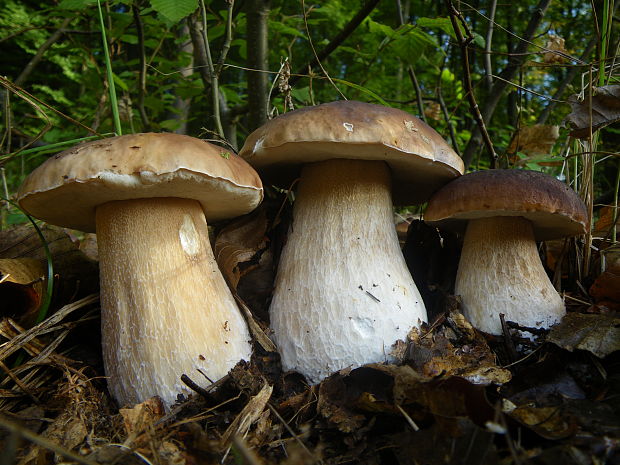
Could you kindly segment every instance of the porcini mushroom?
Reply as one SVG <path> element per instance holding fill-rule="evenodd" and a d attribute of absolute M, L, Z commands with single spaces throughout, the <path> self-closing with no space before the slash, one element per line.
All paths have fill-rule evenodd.
<path fill-rule="evenodd" d="M 462 297 L 464 312 L 474 326 L 485 332 L 498 335 L 502 333 L 499 314 L 503 313 L 506 319 L 527 327 L 548 328 L 559 321 L 565 313 L 565 306 L 562 299 L 551 283 L 542 265 L 535 241 L 585 234 L 588 217 L 585 205 L 571 188 L 551 176 L 539 172 L 520 170 L 502 170 L 496 169 L 467 174 L 447 184 L 430 199 L 424 218 L 430 224 L 451 229 L 466 229 L 455 285 L 455 293 Z"/>
<path fill-rule="evenodd" d="M 269 181 L 288 187 L 301 168 L 291 227 L 279 261 L 274 293 L 269 312 L 271 323 L 285 369 L 298 371 L 314 384 L 335 370 L 385 360 L 397 339 L 404 339 L 411 328 L 427 318 L 423 302 L 404 261 L 397 238 L 392 213 L 392 193 L 400 204 L 411 204 L 425 201 L 435 189 L 462 173 L 463 165 L 459 157 L 433 129 L 404 111 L 356 101 L 342 101 L 296 110 L 275 118 L 250 135 L 239 153 Z"/>
<path fill-rule="evenodd" d="M 179 379 L 183 373 L 202 385 L 205 381 L 199 370 L 213 380 L 223 377 L 240 359 L 249 360 L 251 349 L 248 329 L 218 268 L 209 242 L 206 218 L 215 221 L 243 214 L 252 210 L 262 201 L 262 184 L 255 171 L 234 153 L 188 136 L 150 133 L 122 136 L 85 143 L 48 159 L 25 179 L 18 193 L 20 207 L 32 215 L 53 224 L 89 232 L 97 230 L 100 262 L 103 356 L 110 391 L 119 404 L 136 403 L 158 394 L 167 405 L 174 403 L 178 394 L 189 391 Z"/>

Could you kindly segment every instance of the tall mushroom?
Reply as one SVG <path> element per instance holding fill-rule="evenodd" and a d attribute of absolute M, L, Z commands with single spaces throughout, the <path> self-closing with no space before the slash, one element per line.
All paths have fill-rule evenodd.
<path fill-rule="evenodd" d="M 548 328 L 559 321 L 565 313 L 564 303 L 551 283 L 542 265 L 535 242 L 585 233 L 588 220 L 586 207 L 576 193 L 565 184 L 550 176 L 539 172 L 519 170 L 486 170 L 465 175 L 449 183 L 432 196 L 425 213 L 425 222 L 450 229 L 466 229 L 455 285 L 455 293 L 461 296 L 465 314 L 477 329 L 493 334 L 501 334 L 502 330 L 499 314 L 503 313 L 506 319 L 528 327 Z"/>
<path fill-rule="evenodd" d="M 392 193 L 401 205 L 423 202 L 440 186 L 462 173 L 463 165 L 459 157 L 433 129 L 404 111 L 361 102 L 344 101 L 330 103 L 289 112 L 270 121 L 249 136 L 240 154 L 261 173 L 264 179 L 286 187 L 301 173 L 295 200 L 292 224 L 280 258 L 270 313 L 270 319 L 284 368 L 300 371 L 311 382 L 317 382 L 335 370 L 385 360 L 394 341 L 404 338 L 411 328 L 427 318 L 423 302 L 407 268 L 400 250 L 392 216 Z"/>
<path fill-rule="evenodd" d="M 158 394 L 167 405 L 174 403 L 178 394 L 188 390 L 180 381 L 181 374 L 187 374 L 198 383 L 204 383 L 202 372 L 212 379 L 220 378 L 241 359 L 249 359 L 251 352 L 248 329 L 218 268 L 209 242 L 206 218 L 215 221 L 247 213 L 255 208 L 262 200 L 262 184 L 254 170 L 235 154 L 197 139 L 183 135 L 147 133 L 121 136 L 82 144 L 48 159 L 25 179 L 18 193 L 20 206 L 31 215 L 53 224 L 97 233 L 100 262 L 103 356 L 110 391 L 119 404 L 135 403 Z"/>

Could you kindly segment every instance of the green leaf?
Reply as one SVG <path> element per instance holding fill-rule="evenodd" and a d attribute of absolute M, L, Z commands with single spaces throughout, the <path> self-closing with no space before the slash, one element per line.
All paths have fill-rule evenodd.
<path fill-rule="evenodd" d="M 62 9 L 73 10 L 81 10 L 93 5 L 96 4 L 96 0 L 62 0 L 58 6 L 58 8 Z"/>
<path fill-rule="evenodd" d="M 455 33 L 452 26 L 451 20 L 448 18 L 435 18 L 421 17 L 415 22 L 418 26 L 426 28 L 436 28 L 440 29 L 449 35 L 453 38 L 455 38 Z"/>
<path fill-rule="evenodd" d="M 336 83 L 342 84 L 355 89 L 359 91 L 368 95 L 379 102 L 381 104 L 385 106 L 390 107 L 391 105 L 389 104 L 377 94 L 369 89 L 359 85 L 342 79 L 332 78 L 332 80 Z"/>
<path fill-rule="evenodd" d="M 154 10 L 173 23 L 179 22 L 180 20 L 194 12 L 198 7 L 198 0 L 151 0 L 151 5 Z"/>
<path fill-rule="evenodd" d="M 120 78 L 117 74 L 113 73 L 113 77 L 115 84 L 119 86 L 122 90 L 127 91 L 129 91 L 129 87 L 128 86 L 124 81 L 124 80 Z"/>
<path fill-rule="evenodd" d="M 429 47 L 434 49 L 437 48 L 437 44 L 432 36 L 416 28 L 417 29 L 412 29 L 405 35 L 397 37 L 390 45 L 399 57 L 411 65 L 415 64 L 417 61 L 425 52 Z"/>

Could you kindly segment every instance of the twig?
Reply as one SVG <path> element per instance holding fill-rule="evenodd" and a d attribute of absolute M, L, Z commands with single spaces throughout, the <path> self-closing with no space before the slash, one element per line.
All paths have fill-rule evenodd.
<path fill-rule="evenodd" d="M 200 0 L 200 7 L 202 22 L 202 34 L 206 55 L 206 59 L 211 82 L 211 88 L 213 111 L 217 131 L 221 137 L 224 137 L 224 133 L 221 121 L 219 106 L 219 87 L 218 78 L 215 72 L 215 68 L 213 62 L 208 38 L 206 9 L 204 0 Z"/>
<path fill-rule="evenodd" d="M 416 76 L 413 66 L 409 64 L 407 66 L 407 71 L 413 86 L 415 92 L 415 96 L 418 108 L 419 116 L 426 123 L 426 117 L 424 111 L 424 104 L 422 98 L 422 91 Z M 399 25 L 403 26 L 405 23 L 400 0 L 396 0 L 397 5 Z"/>
<path fill-rule="evenodd" d="M 468 50 L 468 46 L 473 40 L 473 36 L 460 12 L 454 6 L 451 0 L 446 0 L 446 4 L 448 8 L 451 22 L 461 50 L 461 54 L 463 62 L 463 69 L 465 85 L 470 106 L 488 151 L 492 155 L 491 168 L 496 168 L 498 157 L 488 134 L 485 124 L 476 101 L 471 78 Z M 467 39 L 465 39 L 459 26 L 459 22 L 462 24 L 468 36 Z"/>
<path fill-rule="evenodd" d="M 109 52 L 105 25 L 101 5 L 101 1 L 97 0 L 98 11 L 100 23 L 102 46 L 104 53 L 107 75 L 110 100 L 115 130 L 115 131 L 118 136 L 122 135 L 122 131 L 119 114 L 115 86 Z"/>
<path fill-rule="evenodd" d="M 144 31 L 139 8 L 136 3 L 132 3 L 132 10 L 138 38 L 138 43 L 140 63 L 139 75 L 138 98 L 137 104 L 144 131 L 148 131 L 150 128 L 150 122 L 144 106 L 144 103 L 146 91 L 146 59 L 145 50 Z"/>
<path fill-rule="evenodd" d="M 419 431 L 420 428 L 418 426 L 413 420 L 400 405 L 396 404 L 397 409 L 399 410 L 411 427 L 414 431 Z"/>
<path fill-rule="evenodd" d="M 496 8 L 497 4 L 497 0 L 491 0 L 491 7 L 489 23 L 485 44 L 485 63 L 486 79 L 488 90 L 492 88 L 493 81 L 491 59 L 492 41 L 495 19 Z"/>
<path fill-rule="evenodd" d="M 501 323 L 502 331 L 503 336 L 506 348 L 507 348 L 509 357 L 511 363 L 517 360 L 518 356 L 517 352 L 513 343 L 512 339 L 511 339 L 509 330 L 505 320 L 505 315 L 501 312 L 499 315 Z"/>
<path fill-rule="evenodd" d="M 0 427 L 20 436 L 37 445 L 76 462 L 85 465 L 97 465 L 96 463 L 91 461 L 60 446 L 47 439 L 35 434 L 16 423 L 0 415 Z"/>
<path fill-rule="evenodd" d="M 278 419 L 282 423 L 285 428 L 308 455 L 313 459 L 315 459 L 314 455 L 306 446 L 303 442 L 286 421 L 277 411 L 270 402 L 266 404 L 271 411 Z M 317 463 L 323 463 L 320 459 Z"/>
<path fill-rule="evenodd" d="M 309 44 L 315 57 L 314 61 L 318 64 L 324 74 L 332 85 L 337 91 L 343 99 L 347 100 L 346 96 L 343 94 L 333 81 L 323 66 L 314 46 L 313 41 L 311 37 L 307 20 L 307 12 L 305 6 L 305 0 L 302 0 L 303 19 L 306 32 Z"/>
<path fill-rule="evenodd" d="M 292 86 L 298 81 L 301 76 L 305 76 L 308 69 L 314 67 L 321 61 L 325 59 L 352 34 L 355 30 L 377 5 L 380 0 L 369 0 L 358 12 L 326 46 L 322 50 L 315 54 L 313 59 L 308 64 L 304 64 L 292 77 L 288 83 Z M 304 19 L 305 17 L 305 7 L 304 9 Z"/>
<path fill-rule="evenodd" d="M 234 0 L 227 0 L 228 7 L 227 8 L 227 13 L 226 34 L 225 38 L 215 70 L 215 74 L 219 77 L 224 66 L 225 60 L 227 56 L 232 40 L 232 22 L 233 16 Z"/>
<path fill-rule="evenodd" d="M 33 58 L 29 61 L 20 74 L 15 80 L 15 85 L 20 86 L 26 81 L 36 66 L 41 60 L 46 51 L 61 37 L 65 29 L 74 18 L 75 17 L 69 17 L 64 20 L 59 27 L 39 48 Z"/>

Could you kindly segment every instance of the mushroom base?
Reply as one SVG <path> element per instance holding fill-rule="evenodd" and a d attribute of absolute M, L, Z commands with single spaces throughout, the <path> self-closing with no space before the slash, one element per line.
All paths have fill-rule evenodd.
<path fill-rule="evenodd" d="M 563 301 L 551 283 L 542 265 L 536 245 L 531 223 L 522 217 L 496 217 L 470 220 L 466 233 L 455 285 L 455 294 L 461 295 L 465 314 L 475 327 L 485 332 L 497 335 L 503 333 L 499 314 L 503 312 L 506 321 L 512 321 L 527 327 L 547 328 L 559 321 L 565 313 L 565 307 Z"/>
<path fill-rule="evenodd" d="M 405 263 L 398 241 L 393 220 L 389 169 L 384 162 L 337 159 L 305 165 L 303 169 L 294 206 L 293 222 L 279 261 L 274 294 L 270 309 L 271 325 L 279 348 L 284 369 L 299 371 L 315 384 L 334 371 L 348 367 L 387 360 L 393 344 L 399 339 L 405 339 L 410 329 L 428 318 L 423 302 Z"/>
<path fill-rule="evenodd" d="M 111 202 L 98 207 L 96 214 L 100 264 L 103 354 L 109 390 L 120 405 L 136 403 L 155 395 L 160 396 L 166 405 L 174 404 L 178 394 L 191 392 L 179 379 L 184 373 L 200 385 L 205 383 L 200 370 L 214 381 L 222 377 L 241 359 L 249 360 L 251 354 L 250 337 L 246 324 L 216 264 L 208 237 L 207 223 L 200 204 L 194 200 L 171 198 L 155 198 Z"/>

